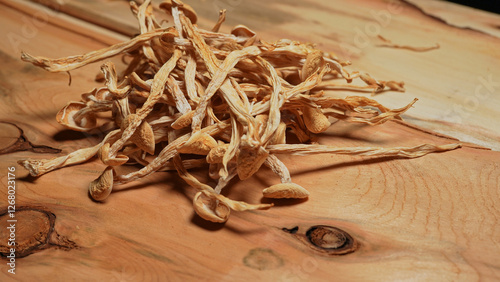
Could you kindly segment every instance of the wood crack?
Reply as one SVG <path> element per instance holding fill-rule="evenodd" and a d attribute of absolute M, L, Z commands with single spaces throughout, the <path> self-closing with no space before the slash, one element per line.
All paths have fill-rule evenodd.
<path fill-rule="evenodd" d="M 439 133 L 422 127 L 415 124 L 404 121 L 396 120 L 391 120 L 391 122 L 394 122 L 401 125 L 421 132 L 427 134 L 437 137 L 446 139 L 451 141 L 460 142 L 460 143 L 463 147 L 467 147 L 471 148 L 476 149 L 491 151 L 491 149 L 483 146 L 467 142 L 463 142 L 458 139 L 448 135 Z"/>
<path fill-rule="evenodd" d="M 20 151 L 30 151 L 36 153 L 42 153 L 57 154 L 62 150 L 45 145 L 38 145 L 34 144 L 28 140 L 23 131 L 20 127 L 13 123 L 2 121 L 0 121 L 1 134 L 0 135 L 0 155 L 12 153 Z"/>
<path fill-rule="evenodd" d="M 481 34 L 493 37 L 494 38 L 498 38 L 498 37 L 481 30 L 470 27 L 463 27 L 452 24 L 445 20 L 435 15 L 429 13 L 425 11 L 422 8 L 408 0 L 401 0 L 402 2 L 407 4 L 409 6 L 417 10 L 424 15 L 436 21 L 444 24 L 453 28 L 481 33 Z"/>

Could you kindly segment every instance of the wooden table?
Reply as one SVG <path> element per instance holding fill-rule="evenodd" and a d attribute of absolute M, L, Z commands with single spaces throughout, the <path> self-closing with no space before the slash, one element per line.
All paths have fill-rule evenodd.
<path fill-rule="evenodd" d="M 51 158 L 95 143 L 100 136 L 92 138 L 63 129 L 55 120 L 55 113 L 70 100 L 79 100 L 80 94 L 98 85 L 94 80 L 99 68 L 98 63 L 72 72 L 71 87 L 66 74 L 51 74 L 20 61 L 20 51 L 51 57 L 80 54 L 122 41 L 138 31 L 126 1 L 84 1 L 68 0 L 22 1 L 0 0 L 0 27 L 4 39 L 0 44 L 0 133 L 0 174 L 2 178 L 0 208 L 7 210 L 9 167 L 15 167 L 16 203 L 16 242 L 32 247 L 17 255 L 15 275 L 8 273 L 9 266 L 2 259 L 0 280 L 43 281 L 91 280 L 124 281 L 151 280 L 262 280 L 266 281 L 353 280 L 387 281 L 392 280 L 454 281 L 499 280 L 500 276 L 500 152 L 500 47 L 499 16 L 439 1 L 294 1 L 188 1 L 199 14 L 201 27 L 208 28 L 215 22 L 219 7 L 229 10 L 223 32 L 238 24 L 245 24 L 267 41 L 286 38 L 317 43 L 318 48 L 335 52 L 339 57 L 352 61 L 351 70 L 364 70 L 376 78 L 404 80 L 406 93 L 384 93 L 373 98 L 390 107 L 401 107 L 416 97 L 420 100 L 405 116 L 406 122 L 391 122 L 375 127 L 338 123 L 320 137 L 320 142 L 340 146 L 409 146 L 424 143 L 448 144 L 463 140 L 464 146 L 459 150 L 412 159 L 380 159 L 327 155 L 308 157 L 282 157 L 296 183 L 308 188 L 311 194 L 307 201 L 279 200 L 270 210 L 234 213 L 225 225 L 208 223 L 193 214 L 191 202 L 194 192 L 173 173 L 157 173 L 141 181 L 117 187 L 106 202 L 97 204 L 87 196 L 87 185 L 105 168 L 96 161 L 55 171 L 36 179 L 29 176 L 15 161 L 24 158 Z M 271 172 L 264 169 L 251 179 L 232 185 L 228 197 L 261 203 L 261 188 L 277 183 Z M 438 43 L 441 48 L 426 52 L 381 47 L 378 34 L 400 45 L 423 47 Z M 8 213 L 0 218 L 1 251 L 6 252 Z"/>

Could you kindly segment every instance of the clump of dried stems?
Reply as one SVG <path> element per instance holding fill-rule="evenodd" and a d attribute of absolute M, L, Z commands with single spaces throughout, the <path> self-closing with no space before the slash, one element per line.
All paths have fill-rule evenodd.
<path fill-rule="evenodd" d="M 317 49 L 312 45 L 284 39 L 270 43 L 258 39 L 253 31 L 243 25 L 235 26 L 229 34 L 217 32 L 225 17 L 225 11 L 221 11 L 219 20 L 211 31 L 196 27 L 196 13 L 180 0 L 166 1 L 159 5 L 160 9 L 172 15 L 174 26 L 164 28 L 155 17 L 151 0 L 146 0 L 141 6 L 131 1 L 131 9 L 139 21 L 140 34 L 128 41 L 82 55 L 56 59 L 36 57 L 23 53 L 21 59 L 52 72 L 65 72 L 121 54 L 131 58 L 126 68 L 118 73 L 110 61 L 101 66 L 105 86 L 82 95 L 82 101 L 68 103 L 57 115 L 57 121 L 67 127 L 77 131 L 87 132 L 98 127 L 98 118 L 104 112 L 110 113 L 115 127 L 99 144 L 48 160 L 26 160 L 18 161 L 35 177 L 55 169 L 87 161 L 96 156 L 108 167 L 88 187 L 93 200 L 102 201 L 110 194 L 113 186 L 137 180 L 160 170 L 175 169 L 188 184 L 198 190 L 193 200 L 194 210 L 204 219 L 216 222 L 226 222 L 231 210 L 239 211 L 268 208 L 273 204 L 252 204 L 227 198 L 220 192 L 236 175 L 242 180 L 249 178 L 264 164 L 277 174 L 282 182 L 262 190 L 265 198 L 306 198 L 310 192 L 292 181 L 288 169 L 275 155 L 280 154 L 310 154 L 327 153 L 369 156 L 392 156 L 414 158 L 430 153 L 455 149 L 459 144 L 439 146 L 427 144 L 411 147 L 389 148 L 341 148 L 311 143 L 315 134 L 328 130 L 333 119 L 375 125 L 395 119 L 412 106 L 415 101 L 400 109 L 389 109 L 369 98 L 358 96 L 336 98 L 323 91 L 340 89 L 373 93 L 389 90 L 404 91 L 403 82 L 377 80 L 366 74 L 350 73 L 343 68 L 349 63 L 339 61 L 335 55 Z M 187 170 L 208 165 L 209 176 L 218 183 L 213 187 L 200 181 Z M 142 165 L 142 169 L 119 176 L 113 168 L 132 161 Z M 302 144 L 287 144 L 287 131 L 296 136 Z M 366 86 L 350 84 L 354 79 L 360 79 Z"/>

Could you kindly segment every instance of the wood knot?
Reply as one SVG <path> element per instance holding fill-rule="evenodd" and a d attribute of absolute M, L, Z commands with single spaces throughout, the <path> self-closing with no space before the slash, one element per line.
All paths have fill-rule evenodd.
<path fill-rule="evenodd" d="M 243 260 L 244 264 L 249 267 L 258 270 L 266 270 L 275 269 L 281 267 L 284 263 L 282 258 L 275 252 L 271 249 L 263 248 L 257 248 L 250 250 Z"/>
<path fill-rule="evenodd" d="M 300 228 L 297 226 L 290 229 L 286 228 L 282 228 L 283 231 L 291 234 L 305 244 L 315 250 L 327 255 L 343 255 L 351 253 L 357 250 L 359 245 L 357 241 L 348 233 L 340 228 L 324 225 L 316 225 L 309 228 L 305 233 L 299 232 Z"/>
<path fill-rule="evenodd" d="M 56 216 L 52 213 L 39 208 L 23 207 L 18 207 L 15 212 L 15 217 L 9 217 L 10 213 L 6 210 L 0 212 L 0 238 L 8 238 L 11 240 L 2 240 L 0 243 L 0 257 L 6 257 L 11 254 L 11 249 L 15 249 L 15 256 L 21 258 L 50 247 L 56 247 L 66 249 L 72 249 L 77 247 L 75 243 L 60 235 L 54 229 Z M 7 223 L 7 227 L 3 226 Z"/>
<path fill-rule="evenodd" d="M 306 236 L 312 244 L 320 248 L 325 249 L 329 249 L 335 250 L 342 249 L 351 242 L 353 241 L 351 236 L 343 230 L 334 227 L 326 226 L 313 226 L 306 232 Z"/>
<path fill-rule="evenodd" d="M 48 146 L 42 145 L 36 145 L 31 143 L 25 135 L 23 131 L 20 127 L 15 124 L 8 122 L 0 121 L 0 138 L 3 142 L 0 142 L 0 155 L 5 154 L 13 153 L 19 151 L 29 151 L 37 153 L 58 153 L 62 151 L 60 149 L 52 148 Z"/>

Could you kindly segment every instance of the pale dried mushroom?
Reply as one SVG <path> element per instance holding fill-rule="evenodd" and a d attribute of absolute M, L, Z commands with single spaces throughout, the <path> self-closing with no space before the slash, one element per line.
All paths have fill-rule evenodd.
<path fill-rule="evenodd" d="M 229 147 L 229 144 L 223 143 L 222 143 L 211 149 L 206 158 L 207 163 L 211 164 L 222 163 L 223 158 L 226 152 Z"/>
<path fill-rule="evenodd" d="M 61 124 L 70 129 L 78 131 L 85 132 L 92 130 L 96 127 L 96 119 L 95 114 L 85 103 L 81 102 L 70 102 L 57 113 L 56 118 L 57 122 Z"/>
<path fill-rule="evenodd" d="M 239 150 L 237 157 L 237 172 L 240 179 L 243 180 L 247 179 L 257 172 L 262 165 L 265 161 L 269 154 L 264 148 L 260 146 L 253 148 L 249 146 L 242 146 Z"/>
<path fill-rule="evenodd" d="M 107 167 L 100 176 L 89 184 L 89 191 L 90 195 L 94 200 L 99 201 L 103 201 L 110 195 L 113 185 L 113 167 Z"/>
<path fill-rule="evenodd" d="M 206 220 L 214 222 L 221 223 L 225 222 L 229 217 L 231 211 L 228 205 L 223 202 L 218 200 L 215 195 L 210 193 L 206 191 L 200 191 L 194 196 L 193 201 L 193 206 L 196 213 L 201 217 Z"/>
<path fill-rule="evenodd" d="M 253 204 L 229 199 L 220 193 L 236 175 L 242 180 L 252 177 L 265 164 L 280 178 L 281 183 L 264 189 L 263 196 L 270 198 L 308 198 L 309 191 L 292 182 L 290 173 L 277 154 L 317 154 L 321 153 L 414 158 L 430 153 L 456 149 L 458 144 L 437 145 L 425 144 L 411 147 L 391 148 L 336 147 L 316 144 L 315 134 L 325 132 L 334 120 L 375 125 L 397 118 L 414 104 L 416 99 L 400 109 L 388 109 L 374 100 L 363 96 L 345 96 L 345 91 L 376 93 L 389 90 L 405 92 L 403 82 L 378 80 L 365 73 L 345 70 L 350 63 L 341 61 L 333 54 L 316 49 L 312 44 L 283 39 L 273 42 L 259 40 L 255 32 L 243 25 L 238 25 L 228 34 L 218 32 L 225 18 L 225 11 L 221 11 L 218 21 L 211 30 L 202 29 L 195 25 L 197 17 L 193 9 L 179 0 L 165 1 L 155 10 L 151 0 L 147 0 L 140 4 L 130 1 L 131 9 L 139 22 L 140 34 L 128 41 L 82 55 L 56 59 L 37 57 L 22 52 L 23 60 L 52 72 L 67 72 L 94 62 L 120 55 L 130 58 L 125 69 L 117 71 L 111 62 L 106 62 L 101 66 L 103 87 L 84 94 L 81 101 L 68 103 L 56 116 L 58 122 L 71 129 L 85 132 L 102 129 L 101 125 L 110 120 L 113 127 L 99 144 L 48 160 L 22 160 L 18 161 L 35 177 L 56 169 L 88 161 L 95 156 L 107 167 L 101 175 L 89 185 L 89 193 L 94 200 L 101 201 L 108 197 L 114 185 L 119 185 L 140 179 L 158 171 L 175 169 L 181 178 L 197 191 L 193 201 L 195 212 L 204 219 L 220 223 L 227 221 L 232 210 L 241 211 L 270 208 L 273 204 Z M 187 170 L 208 165 L 208 175 L 217 183 L 211 186 L 200 181 Z M 130 161 L 143 166 L 127 174 L 116 174 L 114 169 Z M 165 26 L 165 22 L 156 20 L 155 13 L 162 10 L 171 15 L 173 26 Z M 294 134 L 302 144 L 287 144 L 289 134 Z M 364 85 L 355 85 L 354 80 L 364 82 Z"/>
<path fill-rule="evenodd" d="M 125 164 L 129 159 L 129 157 L 125 154 L 128 151 L 124 149 L 124 154 L 123 154 L 118 155 L 114 157 L 110 157 L 109 151 L 110 149 L 110 145 L 109 143 L 105 143 L 105 144 L 101 146 L 97 152 L 97 155 L 103 164 L 110 166 L 117 166 Z"/>
<path fill-rule="evenodd" d="M 321 133 L 325 131 L 329 128 L 331 124 L 328 119 L 329 118 L 325 116 L 320 108 L 310 107 L 307 106 L 302 108 L 303 116 L 305 125 L 310 132 L 315 133 Z"/>
<path fill-rule="evenodd" d="M 150 154 L 154 154 L 155 148 L 155 139 L 152 127 L 150 126 L 148 122 L 144 120 L 138 122 L 139 118 L 136 114 L 129 114 L 126 119 L 122 121 L 121 127 L 123 131 L 132 123 L 136 122 L 140 124 L 136 130 L 132 135 L 129 140 L 139 147 L 141 149 Z"/>
<path fill-rule="evenodd" d="M 297 184 L 293 183 L 279 183 L 281 184 L 276 184 L 269 187 L 263 190 L 263 196 L 267 198 L 279 198 L 277 199 L 286 198 L 295 198 L 300 199 L 309 197 L 309 192 L 304 188 Z"/>
<path fill-rule="evenodd" d="M 180 153 L 189 154 L 206 155 L 214 148 L 217 146 L 217 142 L 214 138 L 209 135 L 205 133 L 198 132 L 193 134 L 193 135 L 190 139 L 176 150 Z"/>

